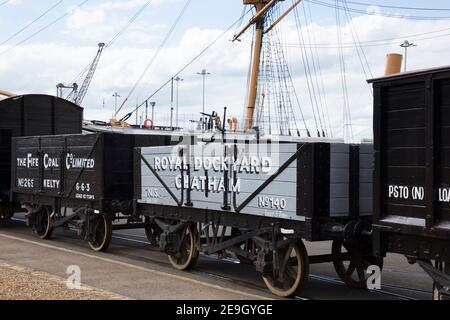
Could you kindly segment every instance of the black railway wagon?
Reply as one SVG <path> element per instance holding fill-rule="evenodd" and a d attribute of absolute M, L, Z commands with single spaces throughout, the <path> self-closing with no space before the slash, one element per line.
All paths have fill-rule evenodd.
<path fill-rule="evenodd" d="M 12 200 L 16 203 L 26 204 L 29 210 L 28 219 L 35 232 L 43 239 L 49 238 L 56 227 L 73 227 L 88 241 L 93 250 L 102 251 L 107 249 L 111 238 L 112 220 L 118 218 L 119 214 L 127 220 L 127 225 L 114 225 L 115 228 L 132 228 L 143 227 L 145 224 L 135 224 L 136 220 L 131 217 L 133 193 L 133 148 L 139 146 L 163 145 L 173 143 L 173 137 L 166 135 L 142 135 L 107 133 L 93 133 L 89 134 L 42 136 L 12 139 Z"/>
<path fill-rule="evenodd" d="M 247 263 L 254 264 L 270 290 L 278 296 L 290 296 L 297 292 L 306 280 L 310 263 L 333 262 L 340 277 L 350 286 L 366 287 L 366 270 L 368 266 L 381 263 L 373 255 L 370 235 L 372 194 L 371 187 L 373 160 L 372 145 L 353 146 L 340 143 L 249 143 L 239 143 L 212 143 L 203 145 L 144 148 L 136 149 L 135 172 L 135 210 L 137 215 L 147 216 L 154 224 L 161 250 L 167 253 L 170 261 L 174 267 L 181 270 L 188 269 L 194 265 L 200 252 L 222 256 L 232 255 Z M 313 241 L 334 240 L 331 254 L 309 257 L 301 239 Z"/>
<path fill-rule="evenodd" d="M 438 290 L 441 286 L 450 287 L 450 108 L 450 67 L 406 73 L 372 80 L 374 90 L 374 119 L 375 155 L 376 159 L 374 189 L 374 250 L 376 255 L 383 256 L 388 252 L 404 254 L 411 263 L 418 262 L 436 281 Z"/>
<path fill-rule="evenodd" d="M 11 137 L 42 135 L 65 134 L 79 134 L 82 130 L 83 109 L 69 101 L 54 96 L 31 94 L 27 95 L 18 96 L 0 101 L 0 217 L 5 219 L 11 217 L 13 213 L 13 204 L 9 201 L 11 180 L 10 182 L 11 160 Z"/>

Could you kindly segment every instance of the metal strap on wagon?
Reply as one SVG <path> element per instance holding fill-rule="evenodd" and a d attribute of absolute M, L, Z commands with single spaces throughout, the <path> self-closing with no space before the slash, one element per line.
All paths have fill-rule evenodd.
<path fill-rule="evenodd" d="M 170 189 L 160 176 L 156 171 L 149 163 L 138 149 L 135 149 L 135 150 L 145 164 L 150 170 L 165 189 L 177 204 L 178 206 L 182 206 L 183 204 L 184 183 L 183 170 L 184 164 L 182 164 L 182 170 L 181 168 L 182 173 L 181 178 L 182 176 L 182 185 L 181 200 L 178 200 L 178 199 L 175 195 Z"/>
<path fill-rule="evenodd" d="M 292 164 L 304 150 L 308 144 L 303 144 L 284 164 L 260 186 L 245 200 L 243 202 L 241 205 L 237 206 L 236 201 L 236 193 L 234 193 L 233 200 L 233 206 L 236 213 L 239 213 L 260 193 L 272 182 Z"/>
<path fill-rule="evenodd" d="M 75 187 L 75 186 L 83 173 L 85 169 L 85 167 L 83 167 L 78 174 L 71 187 L 66 195 L 66 197 L 69 197 L 72 193 Z M 97 135 L 95 142 L 90 151 L 87 157 L 87 158 L 91 158 L 93 153 L 96 148 L 98 142 L 100 138 L 100 135 Z"/>

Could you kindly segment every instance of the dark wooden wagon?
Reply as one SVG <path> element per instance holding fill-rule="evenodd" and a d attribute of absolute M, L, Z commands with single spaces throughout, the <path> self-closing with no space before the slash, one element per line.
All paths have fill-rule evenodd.
<path fill-rule="evenodd" d="M 10 179 L 11 165 L 11 138 L 16 137 L 61 134 L 79 134 L 82 130 L 83 109 L 71 102 L 54 96 L 33 94 L 17 96 L 0 101 L 0 211 L 0 219 L 6 219 L 12 217 L 16 205 L 9 200 L 11 183 Z"/>
<path fill-rule="evenodd" d="M 370 81 L 374 88 L 374 130 L 376 159 L 374 189 L 374 250 L 376 255 L 385 256 L 387 252 L 404 254 L 411 263 L 417 262 L 437 281 L 436 290 L 445 287 L 450 288 L 450 109 L 450 67 L 446 67 L 399 74 Z"/>
<path fill-rule="evenodd" d="M 174 144 L 173 135 L 147 134 L 135 134 L 131 129 L 124 133 L 113 132 L 12 138 L 12 164 L 11 181 L 12 201 L 26 206 L 28 210 L 28 222 L 42 239 L 50 238 L 54 229 L 61 227 L 74 229 L 88 242 L 93 250 L 102 251 L 108 249 L 113 228 L 142 228 L 146 225 L 137 217 L 132 216 L 133 182 L 133 147 Z M 126 220 L 126 223 L 112 225 L 113 219 Z"/>

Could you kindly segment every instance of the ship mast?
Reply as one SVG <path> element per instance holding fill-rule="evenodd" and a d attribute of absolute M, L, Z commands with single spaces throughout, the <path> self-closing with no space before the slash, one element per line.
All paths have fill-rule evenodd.
<path fill-rule="evenodd" d="M 285 0 L 243 0 L 243 5 L 252 5 L 256 8 L 256 13 L 254 17 L 234 36 L 233 41 L 238 40 L 240 36 L 252 26 L 255 25 L 255 37 L 253 45 L 250 79 L 247 103 L 247 109 L 244 127 L 246 131 L 252 128 L 254 119 L 256 100 L 257 96 L 258 80 L 260 65 L 263 37 L 265 33 L 270 31 L 277 24 L 302 1 L 300 0 L 296 0 L 292 6 L 276 21 L 265 31 L 264 28 L 264 24 L 266 15 L 271 8 L 279 2 Z"/>

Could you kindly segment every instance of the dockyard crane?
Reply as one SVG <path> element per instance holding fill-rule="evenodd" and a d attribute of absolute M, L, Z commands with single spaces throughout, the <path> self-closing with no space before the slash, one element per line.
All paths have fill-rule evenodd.
<path fill-rule="evenodd" d="M 105 48 L 105 43 L 98 43 L 98 49 L 97 53 L 88 70 L 87 75 L 78 91 L 78 84 L 74 84 L 71 86 L 65 86 L 62 84 L 57 85 L 58 92 L 58 96 L 62 96 L 62 88 L 71 88 L 72 90 L 68 96 L 67 99 L 79 105 L 81 105 L 88 90 L 96 70 L 101 56 L 104 48 Z"/>

